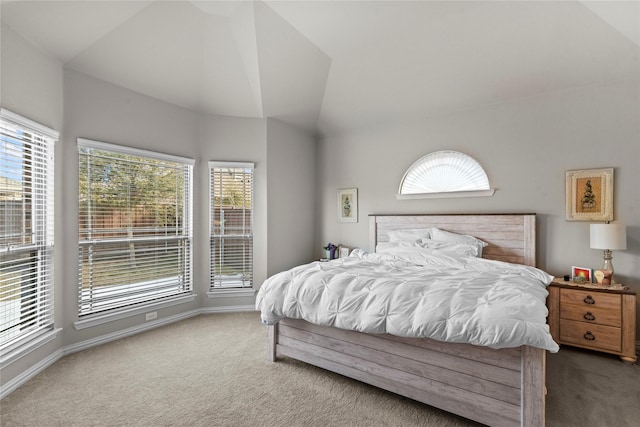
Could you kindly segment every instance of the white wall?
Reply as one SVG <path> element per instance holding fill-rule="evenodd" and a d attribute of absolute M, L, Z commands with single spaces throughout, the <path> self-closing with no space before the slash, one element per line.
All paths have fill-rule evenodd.
<path fill-rule="evenodd" d="M 63 118 L 63 75 L 62 64 L 58 61 L 45 55 L 33 47 L 3 23 L 1 27 L 1 38 L 0 105 L 5 108 L 58 131 L 61 130 Z"/>
<path fill-rule="evenodd" d="M 316 214 L 315 203 L 315 143 L 312 137 L 277 120 L 269 119 L 267 126 L 268 149 L 267 160 L 269 178 L 267 187 L 268 209 L 267 213 L 268 247 L 267 251 L 269 276 L 294 266 L 310 262 L 314 256 L 314 240 Z"/>
<path fill-rule="evenodd" d="M 552 274 L 561 275 L 569 272 L 572 265 L 599 268 L 602 263 L 602 251 L 589 249 L 589 227 L 587 222 L 565 222 L 565 170 L 615 167 L 614 218 L 628 226 L 628 250 L 613 253 L 617 278 L 640 293 L 640 167 L 640 80 L 606 86 L 578 88 L 467 112 L 408 123 L 388 124 L 325 138 L 319 145 L 318 195 L 321 214 L 318 226 L 319 241 L 329 241 L 367 248 L 367 215 L 375 213 L 537 212 L 538 265 Z M 496 192 L 493 197 L 453 199 L 395 200 L 402 175 L 412 163 L 425 154 L 442 149 L 458 150 L 470 155 L 483 165 Z M 336 189 L 350 187 L 359 188 L 359 223 L 336 222 Z"/>

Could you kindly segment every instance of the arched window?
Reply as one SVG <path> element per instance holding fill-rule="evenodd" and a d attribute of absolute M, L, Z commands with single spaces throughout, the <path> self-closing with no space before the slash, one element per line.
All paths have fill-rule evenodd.
<path fill-rule="evenodd" d="M 488 177 L 481 165 L 473 158 L 463 153 L 455 151 L 437 151 L 426 155 L 418 160 L 407 170 L 400 184 L 398 199 L 417 198 L 460 197 L 492 196 L 496 190 L 490 188 Z"/>

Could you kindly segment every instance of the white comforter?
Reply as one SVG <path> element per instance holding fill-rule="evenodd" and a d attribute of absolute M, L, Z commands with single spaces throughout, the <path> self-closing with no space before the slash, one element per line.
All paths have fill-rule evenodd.
<path fill-rule="evenodd" d="M 382 253 L 368 254 L 357 250 L 349 257 L 327 262 L 314 262 L 279 273 L 267 279 L 258 292 L 256 304 L 264 324 L 273 324 L 284 318 L 303 319 L 312 323 L 369 333 L 386 333 L 407 337 L 424 337 L 442 341 L 467 343 L 495 348 L 517 347 L 527 345 L 557 352 L 559 348 L 550 335 L 546 320 L 548 312 L 545 303 L 548 292 L 546 288 L 553 278 L 543 271 L 530 267 L 421 248 L 393 247 Z"/>

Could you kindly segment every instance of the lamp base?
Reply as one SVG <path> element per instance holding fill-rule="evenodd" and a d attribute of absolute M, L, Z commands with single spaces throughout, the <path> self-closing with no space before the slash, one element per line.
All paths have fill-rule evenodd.
<path fill-rule="evenodd" d="M 602 283 L 604 286 L 615 285 L 616 283 L 614 280 L 614 268 L 612 262 L 612 250 L 604 250 L 603 255 L 603 261 L 604 259 L 602 270 L 606 273 Z M 609 283 L 605 283 L 606 280 Z M 609 275 L 608 280 L 606 279 Z"/>

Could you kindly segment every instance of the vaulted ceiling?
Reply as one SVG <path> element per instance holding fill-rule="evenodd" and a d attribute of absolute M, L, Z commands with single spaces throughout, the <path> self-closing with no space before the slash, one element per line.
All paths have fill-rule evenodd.
<path fill-rule="evenodd" d="M 540 1 L 163 1 L 24 1 L 2 0 L 2 23 L 66 67 L 173 104 L 205 113 L 245 117 L 273 117 L 303 128 L 325 134 L 382 121 L 410 119 L 456 112 L 565 89 L 640 78 L 640 1 Z"/>

